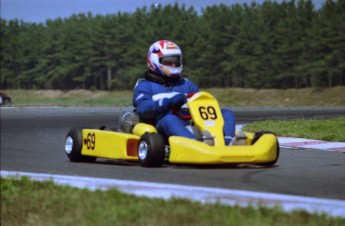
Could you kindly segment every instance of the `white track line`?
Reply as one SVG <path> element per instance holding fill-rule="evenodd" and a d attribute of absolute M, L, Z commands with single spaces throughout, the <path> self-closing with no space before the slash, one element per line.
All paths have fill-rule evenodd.
<path fill-rule="evenodd" d="M 304 210 L 310 213 L 325 213 L 335 217 L 345 217 L 345 200 L 336 200 L 287 195 L 270 193 L 245 191 L 229 189 L 213 188 L 194 186 L 175 185 L 171 184 L 145 182 L 111 179 L 71 176 L 22 172 L 0 171 L 2 177 L 13 177 L 18 178 L 22 176 L 30 177 L 32 180 L 41 181 L 51 180 L 58 184 L 81 188 L 86 188 L 92 190 L 98 189 L 105 190 L 114 188 L 126 193 L 147 197 L 168 199 L 174 197 L 188 199 L 203 203 L 220 203 L 233 206 L 236 205 L 244 207 L 249 206 L 264 206 L 270 208 L 277 206 L 288 212 L 296 210 Z"/>
<path fill-rule="evenodd" d="M 329 151 L 341 152 L 345 152 L 345 142 L 332 142 L 317 140 L 306 139 L 300 138 L 296 138 L 280 137 L 278 138 L 280 146 L 295 148 L 302 148 L 315 149 Z"/>

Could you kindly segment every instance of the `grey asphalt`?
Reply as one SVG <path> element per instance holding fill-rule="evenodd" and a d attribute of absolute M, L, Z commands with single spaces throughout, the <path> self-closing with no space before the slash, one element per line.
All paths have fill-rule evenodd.
<path fill-rule="evenodd" d="M 136 164 L 103 159 L 99 160 L 95 163 L 74 163 L 70 162 L 64 152 L 64 139 L 69 129 L 73 127 L 92 127 L 97 128 L 103 125 L 116 127 L 119 114 L 131 108 L 104 107 L 100 108 L 78 107 L 67 107 L 13 108 L 1 107 L 0 111 L 1 119 L 1 170 L 86 176 L 101 178 L 109 178 L 177 184 L 224 188 L 266 192 L 345 200 L 345 153 L 300 149 L 281 149 L 280 159 L 274 167 L 266 168 L 245 165 L 221 167 L 191 166 L 182 166 L 166 165 L 161 168 L 142 168 Z M 252 107 L 248 108 L 234 108 L 238 123 L 244 123 L 271 118 L 286 119 L 304 117 L 325 118 L 345 115 L 345 107 L 326 108 L 320 107 L 305 107 L 297 108 L 285 107 L 259 108 Z"/>

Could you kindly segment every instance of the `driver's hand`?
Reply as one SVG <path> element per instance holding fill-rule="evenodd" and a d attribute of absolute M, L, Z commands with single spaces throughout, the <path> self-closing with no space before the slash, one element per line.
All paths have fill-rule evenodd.
<path fill-rule="evenodd" d="M 171 98 L 169 100 L 169 105 L 172 107 L 177 107 L 181 106 L 185 103 L 187 102 L 187 98 L 185 94 L 181 93 L 180 93 L 178 94 L 177 94 Z"/>

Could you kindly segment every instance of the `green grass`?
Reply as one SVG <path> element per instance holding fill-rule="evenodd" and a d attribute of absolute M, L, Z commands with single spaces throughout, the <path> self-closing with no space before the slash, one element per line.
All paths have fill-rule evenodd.
<path fill-rule="evenodd" d="M 251 132 L 255 132 L 264 130 L 267 131 L 271 131 L 275 133 L 279 136 L 288 137 L 296 137 L 328 141 L 332 141 L 345 142 L 345 117 L 338 117 L 340 118 L 324 119 L 300 119 L 283 121 L 281 120 L 276 120 L 258 121 L 250 124 L 243 127 L 243 131 Z"/>
<path fill-rule="evenodd" d="M 228 88 L 215 88 L 202 90 L 211 93 L 216 96 L 221 106 L 310 106 L 345 106 L 345 86 L 322 89 L 288 89 L 284 90 L 270 89 L 250 89 Z M 72 90 L 4 90 L 4 92 L 13 98 L 14 104 L 11 106 L 132 106 L 132 90 L 116 91 L 108 91 Z"/>
<path fill-rule="evenodd" d="M 265 226 L 274 225 L 284 226 L 293 225 L 325 226 L 330 225 L 345 225 L 345 218 L 337 218 L 328 216 L 324 214 L 310 214 L 304 211 L 297 211 L 290 213 L 283 212 L 278 207 L 271 209 L 260 207 L 256 208 L 250 207 L 244 208 L 227 206 L 219 204 L 203 204 L 186 200 L 173 198 L 169 200 L 142 198 L 122 193 L 116 190 L 100 191 L 101 190 L 92 191 L 85 189 L 80 189 L 64 186 L 57 186 L 52 181 L 40 182 L 31 181 L 23 176 L 20 180 L 1 178 L 1 225 L 7 226 L 30 225 L 40 226 L 71 225 L 92 226 L 96 225 L 127 226 L 134 225 L 181 226 L 186 225 L 190 226 L 231 225 Z"/>
<path fill-rule="evenodd" d="M 300 89 L 250 89 L 228 88 L 227 89 L 221 88 L 215 88 L 205 90 L 216 96 L 221 106 L 293 106 L 345 106 L 345 86 L 341 86 L 339 87 L 328 88 L 322 89 L 314 89 L 310 88 Z"/>
<path fill-rule="evenodd" d="M 13 99 L 13 104 L 7 106 L 74 106 L 130 106 L 132 102 L 132 95 L 133 95 L 131 91 L 117 91 L 111 92 L 101 91 L 79 90 L 70 90 L 66 91 L 58 90 L 8 90 L 4 92 Z"/>

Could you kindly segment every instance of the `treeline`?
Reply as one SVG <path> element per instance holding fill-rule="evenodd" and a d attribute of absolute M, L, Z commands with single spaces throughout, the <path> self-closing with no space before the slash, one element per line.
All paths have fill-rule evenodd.
<path fill-rule="evenodd" d="M 267 1 L 262 4 L 215 5 L 207 8 L 199 15 L 193 7 L 187 8 L 183 5 L 169 5 L 158 8 L 139 8 L 133 13 L 120 13 L 109 15 L 78 14 L 65 19 L 48 20 L 44 23 L 31 23 L 15 20 L 8 21 L 1 19 L 1 89 L 73 89 L 77 88 L 90 89 L 132 89 L 135 82 L 146 68 L 146 54 L 149 46 L 156 40 L 167 39 L 174 41 L 182 48 L 184 55 L 184 73 L 201 87 L 232 87 L 277 88 L 326 87 L 345 85 L 345 0 L 326 0 L 322 8 L 316 9 L 311 0 L 301 0 L 280 3 Z"/>

